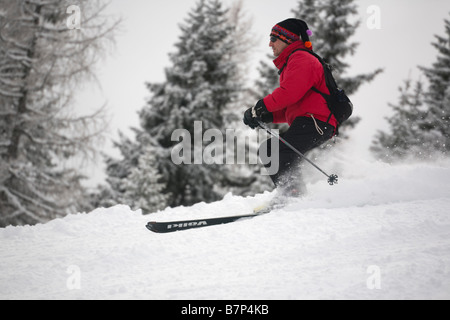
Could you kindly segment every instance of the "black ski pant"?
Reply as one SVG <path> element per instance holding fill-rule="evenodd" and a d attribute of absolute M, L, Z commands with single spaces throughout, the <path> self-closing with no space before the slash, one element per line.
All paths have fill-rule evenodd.
<path fill-rule="evenodd" d="M 278 159 L 272 156 L 272 152 L 277 152 L 277 150 L 272 150 L 272 139 L 278 139 L 274 137 L 262 143 L 259 150 L 259 155 L 265 167 L 268 168 L 270 176 L 275 186 L 288 194 L 300 194 L 305 192 L 305 185 L 301 177 L 301 171 L 300 166 L 303 159 L 298 154 L 282 142 L 279 141 Z M 288 130 L 280 136 L 304 155 L 308 152 L 321 145 L 332 138 L 334 134 L 335 128 L 327 123 L 308 117 L 297 117 Z M 278 166 L 273 162 L 278 160 Z M 279 169 L 274 171 L 274 167 Z"/>

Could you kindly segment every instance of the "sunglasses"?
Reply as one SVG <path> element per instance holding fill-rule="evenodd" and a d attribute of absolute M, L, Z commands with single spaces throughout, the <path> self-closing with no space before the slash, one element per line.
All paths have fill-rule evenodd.
<path fill-rule="evenodd" d="M 270 42 L 275 43 L 278 39 L 278 37 L 274 36 L 270 36 Z"/>

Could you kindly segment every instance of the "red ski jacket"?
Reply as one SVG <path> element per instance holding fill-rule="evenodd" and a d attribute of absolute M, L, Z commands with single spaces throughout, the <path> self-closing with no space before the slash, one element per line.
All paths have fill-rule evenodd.
<path fill-rule="evenodd" d="M 296 41 L 287 47 L 274 61 L 275 66 L 279 69 L 283 69 L 280 78 L 280 87 L 276 89 L 273 93 L 264 98 L 264 102 L 268 110 L 274 114 L 274 123 L 288 123 L 290 126 L 296 117 L 313 117 L 318 120 L 325 122 L 329 119 L 331 113 L 324 98 L 320 94 L 313 91 L 312 88 L 314 87 L 324 94 L 330 94 L 326 85 L 324 72 L 322 64 L 312 55 L 306 52 L 301 51 L 297 51 L 290 55 L 295 49 L 306 49 L 302 41 Z M 333 115 L 328 123 L 336 128 L 338 123 Z"/>

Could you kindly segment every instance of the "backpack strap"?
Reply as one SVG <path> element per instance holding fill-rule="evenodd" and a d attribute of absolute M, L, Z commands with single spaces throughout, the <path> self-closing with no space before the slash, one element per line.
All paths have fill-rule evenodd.
<path fill-rule="evenodd" d="M 329 104 L 330 106 L 330 95 L 324 93 L 318 90 L 317 88 L 313 87 L 310 89 L 317 93 L 321 95 L 325 100 L 328 106 Z M 333 114 L 330 111 L 330 114 L 326 122 L 327 123 L 329 124 L 329 120 L 330 121 Z"/>

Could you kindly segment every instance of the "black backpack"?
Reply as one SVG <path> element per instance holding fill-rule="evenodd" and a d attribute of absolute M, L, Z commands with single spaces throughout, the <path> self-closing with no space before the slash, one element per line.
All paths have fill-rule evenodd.
<path fill-rule="evenodd" d="M 297 51 L 303 51 L 307 52 L 316 57 L 323 66 L 326 84 L 327 87 L 330 92 L 330 95 L 321 92 L 313 86 L 312 90 L 322 95 L 326 101 L 329 109 L 331 113 L 327 121 L 328 123 L 333 114 L 338 122 L 338 127 L 344 122 L 349 119 L 353 112 L 353 105 L 343 89 L 339 88 L 334 77 L 332 73 L 331 66 L 327 63 L 318 55 L 310 50 L 304 49 L 297 49 L 292 52 L 291 55 Z M 286 66 L 287 62 L 280 71 L 280 74 Z"/>

